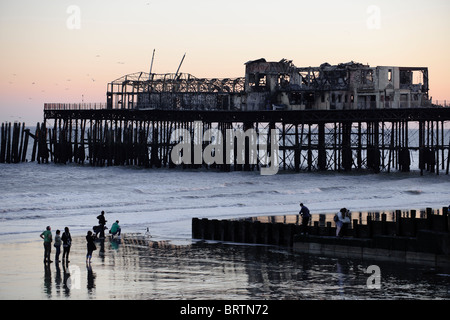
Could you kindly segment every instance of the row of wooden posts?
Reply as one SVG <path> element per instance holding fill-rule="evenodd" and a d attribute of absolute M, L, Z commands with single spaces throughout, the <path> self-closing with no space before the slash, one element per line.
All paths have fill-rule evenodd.
<path fill-rule="evenodd" d="M 6 122 L 1 124 L 0 145 L 0 163 L 15 163 L 26 162 L 30 159 L 27 158 L 29 150 L 28 150 L 30 139 L 31 137 L 33 140 L 31 154 L 31 161 L 45 162 L 48 163 L 50 150 L 48 149 L 46 138 L 47 134 L 47 130 L 38 123 L 37 123 L 35 132 L 33 134 L 30 129 L 25 127 L 25 123 L 15 122 L 14 123 Z M 40 135 L 44 139 L 39 139 Z"/>
<path fill-rule="evenodd" d="M 159 164 L 154 155 L 149 158 L 148 141 L 148 126 L 134 126 L 132 122 L 126 122 L 122 125 L 113 127 L 113 124 L 106 121 L 89 121 L 88 127 L 85 120 L 63 121 L 56 120 L 53 128 L 40 127 L 40 131 L 42 135 L 47 134 L 48 138 L 48 156 L 50 160 L 56 163 L 69 163 L 74 162 L 83 164 L 86 159 L 91 166 L 134 165 L 147 167 Z M 46 147 L 42 146 L 44 153 Z"/>
<path fill-rule="evenodd" d="M 147 135 L 145 129 L 128 126 L 118 128 L 114 131 L 100 125 L 93 125 L 86 129 L 86 121 L 82 121 L 79 127 L 77 123 L 72 131 L 71 122 L 65 122 L 64 127 L 47 128 L 45 124 L 36 123 L 35 133 L 25 127 L 25 123 L 2 123 L 0 135 L 0 163 L 16 163 L 28 161 L 27 156 L 30 136 L 33 140 L 33 145 L 31 155 L 31 161 L 46 163 L 50 161 L 56 163 L 83 163 L 87 159 L 90 164 L 96 166 L 113 165 L 131 165 L 148 166 L 152 164 L 159 165 L 160 161 L 155 161 L 156 157 L 149 158 L 147 143 Z"/>
<path fill-rule="evenodd" d="M 14 163 L 25 162 L 26 160 L 27 151 L 30 133 L 30 130 L 25 128 L 25 123 L 14 122 L 13 124 L 9 123 L 2 123 L 1 129 L 0 158 L 0 163 Z"/>
<path fill-rule="evenodd" d="M 318 236 L 336 236 L 336 229 L 333 223 L 320 218 L 307 227 L 307 230 L 297 223 L 270 223 L 258 221 L 251 218 L 247 219 L 233 220 L 204 219 L 192 218 L 192 235 L 193 239 L 211 240 L 244 243 L 263 244 L 289 246 L 293 245 L 295 235 L 307 231 L 308 234 Z M 448 218 L 448 208 L 443 206 L 441 214 L 431 208 L 427 208 L 421 218 L 415 210 L 411 210 L 406 218 L 401 210 L 396 210 L 392 222 L 387 219 L 386 213 L 380 214 L 381 220 L 374 220 L 369 214 L 365 224 L 357 219 L 352 219 L 349 227 L 346 231 L 346 235 L 354 239 L 363 238 L 369 239 L 378 236 L 390 236 L 395 238 L 410 237 L 416 237 L 419 230 L 427 230 L 431 232 L 444 233 L 448 233 L 450 221 Z"/>
<path fill-rule="evenodd" d="M 25 123 L 3 123 L 1 133 L 1 147 L 0 162 L 14 163 L 27 161 L 26 157 L 29 137 L 34 139 L 31 161 L 62 163 L 83 163 L 87 160 L 92 166 L 133 165 L 148 167 L 175 166 L 171 160 L 170 153 L 173 146 L 171 135 L 175 129 L 193 130 L 193 122 L 171 121 L 111 121 L 99 119 L 60 119 L 54 119 L 53 125 L 47 126 L 47 121 L 37 125 L 34 134 L 25 127 Z M 365 159 L 363 153 L 361 122 L 358 126 L 357 145 L 352 142 L 352 124 L 336 124 L 326 132 L 324 124 L 313 127 L 300 126 L 283 124 L 280 137 L 280 168 L 285 169 L 294 168 L 297 172 L 302 167 L 310 171 L 317 161 L 317 169 L 350 170 L 354 168 L 360 169 L 365 166 L 377 172 L 384 168 L 390 173 L 391 166 L 402 171 L 410 171 L 410 152 L 413 148 L 408 147 L 408 126 L 401 121 L 397 126 L 394 122 L 390 128 L 381 127 L 381 143 L 379 124 L 367 123 L 367 144 Z M 445 168 L 444 124 L 433 126 L 429 123 L 419 125 L 419 168 L 422 174 L 424 170 L 438 173 Z M 232 128 L 231 122 L 218 123 L 218 130 L 224 130 Z M 390 134 L 389 156 L 385 160 L 387 147 L 383 137 Z M 245 170 L 255 170 L 255 165 L 235 165 L 235 170 L 239 170 L 240 166 Z M 450 162 L 450 151 L 448 149 L 445 174 L 449 174 Z M 253 128 L 254 124 L 243 122 L 244 129 Z M 317 145 L 313 145 L 312 133 L 317 134 Z M 213 124 L 204 122 L 204 130 L 209 129 Z M 230 171 L 230 164 L 224 164 L 221 169 Z M 325 138 L 334 139 L 326 145 Z M 189 165 L 196 168 L 200 165 Z M 302 140 L 307 138 L 307 144 Z"/>

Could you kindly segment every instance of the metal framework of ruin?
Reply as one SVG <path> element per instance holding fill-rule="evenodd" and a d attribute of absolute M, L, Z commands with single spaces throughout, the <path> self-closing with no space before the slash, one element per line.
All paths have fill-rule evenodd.
<path fill-rule="evenodd" d="M 137 73 L 126 75 L 108 84 L 107 99 L 107 103 L 108 109 L 159 109 L 166 110 L 170 109 L 177 110 L 224 110 L 235 109 L 239 107 L 231 97 L 238 96 L 244 91 L 244 78 L 227 79 L 213 79 L 197 78 L 187 73 L 151 74 L 143 72 Z"/>

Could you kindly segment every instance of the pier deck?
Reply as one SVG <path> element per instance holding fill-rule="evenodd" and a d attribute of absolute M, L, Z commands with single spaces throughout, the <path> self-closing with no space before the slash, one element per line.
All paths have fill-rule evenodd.
<path fill-rule="evenodd" d="M 66 150 L 78 150 L 81 145 L 91 164 L 115 165 L 130 164 L 149 166 L 174 166 L 171 160 L 171 152 L 176 143 L 171 137 L 176 130 L 188 130 L 191 134 L 191 144 L 200 143 L 203 152 L 209 141 L 194 141 L 198 123 L 202 126 L 200 134 L 210 129 L 215 129 L 225 134 L 225 130 L 244 131 L 251 129 L 258 133 L 269 133 L 274 128 L 278 134 L 278 166 L 281 170 L 302 171 L 318 171 L 322 170 L 345 171 L 367 169 L 375 172 L 396 170 L 409 172 L 412 161 L 418 159 L 418 170 L 438 173 L 449 170 L 450 130 L 450 109 L 441 107 L 429 108 L 346 110 L 254 111 L 161 110 L 86 108 L 82 106 L 46 104 L 44 114 L 47 142 L 50 151 L 60 145 L 71 145 Z M 251 140 L 245 142 L 245 163 L 225 161 L 214 165 L 222 170 L 257 170 L 264 165 L 263 159 L 268 153 L 257 151 L 258 161 L 249 161 Z M 63 156 L 63 161 L 73 161 L 75 152 Z M 209 165 L 204 163 L 196 163 L 187 165 L 196 168 Z M 122 151 L 129 148 L 127 155 Z M 121 147 L 122 155 L 117 154 Z M 56 154 L 57 161 L 62 158 Z"/>

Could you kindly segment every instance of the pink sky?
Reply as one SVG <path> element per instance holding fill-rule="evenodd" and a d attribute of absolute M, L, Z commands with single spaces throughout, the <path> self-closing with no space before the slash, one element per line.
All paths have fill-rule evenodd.
<path fill-rule="evenodd" d="M 42 120 L 44 102 L 105 102 L 107 83 L 126 74 L 141 71 L 149 72 L 153 48 L 156 50 L 153 72 L 160 73 L 175 72 L 185 51 L 186 56 L 180 71 L 199 77 L 239 77 L 244 75 L 244 62 L 262 57 L 275 62 L 283 58 L 292 60 L 296 66 L 317 66 L 325 62 L 332 64 L 351 61 L 379 65 L 429 67 L 430 95 L 434 100 L 450 100 L 450 58 L 450 2 L 446 0 L 417 1 L 300 1 L 232 0 L 222 1 L 200 0 L 165 0 L 102 1 L 2 0 L 0 4 L 0 72 L 0 121 L 23 121 L 30 125 Z"/>

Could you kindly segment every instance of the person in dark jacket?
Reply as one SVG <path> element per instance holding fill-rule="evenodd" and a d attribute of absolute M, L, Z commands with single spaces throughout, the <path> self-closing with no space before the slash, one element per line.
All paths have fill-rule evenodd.
<path fill-rule="evenodd" d="M 308 226 L 311 215 L 309 209 L 302 203 L 300 203 L 301 210 L 299 211 L 299 215 L 303 216 L 302 217 L 302 233 L 307 233 L 307 226 Z"/>
<path fill-rule="evenodd" d="M 87 248 L 86 263 L 88 263 L 90 264 L 92 256 L 93 251 L 96 250 L 96 246 L 94 242 L 94 238 L 92 232 L 88 230 L 86 238 L 87 242 Z"/>
<path fill-rule="evenodd" d="M 62 258 L 63 262 L 69 263 L 69 256 L 71 245 L 72 240 L 70 232 L 68 227 L 65 227 L 64 232 L 61 237 L 61 238 L 63 245 L 63 254 Z"/>

